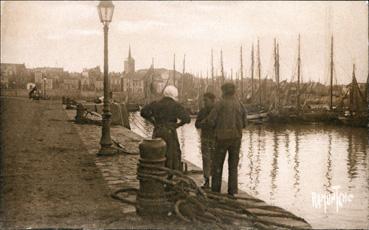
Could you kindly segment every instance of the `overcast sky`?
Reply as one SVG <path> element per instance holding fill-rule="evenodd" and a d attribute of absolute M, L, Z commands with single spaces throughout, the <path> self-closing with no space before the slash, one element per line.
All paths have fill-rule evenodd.
<path fill-rule="evenodd" d="M 329 36 L 333 32 L 335 40 L 335 67 L 336 77 L 339 83 L 347 83 L 351 80 L 352 65 L 355 61 L 357 68 L 357 77 L 360 82 L 365 82 L 368 74 L 368 7 L 366 2 L 217 2 L 212 2 L 114 2 L 115 10 L 109 33 L 109 70 L 123 72 L 123 61 L 127 57 L 129 43 L 132 49 L 132 54 L 136 61 L 136 69 L 149 67 L 154 56 L 156 67 L 172 68 L 174 52 L 177 58 L 176 66 L 181 72 L 183 55 L 186 54 L 186 70 L 193 73 L 202 73 L 204 78 L 208 69 L 210 75 L 210 50 L 214 48 L 214 62 L 217 73 L 220 69 L 219 58 L 220 49 L 223 50 L 225 72 L 239 71 L 239 46 L 243 45 L 244 64 L 246 76 L 250 75 L 250 55 L 251 45 L 260 39 L 262 75 L 273 77 L 273 38 L 276 37 L 280 44 L 281 78 L 290 80 L 296 70 L 297 38 L 301 33 L 302 76 L 304 81 L 315 80 L 324 83 L 328 81 L 329 47 Z M 103 66 L 103 33 L 96 9 L 98 1 L 23 1 L 1 1 L 1 62 L 25 63 L 27 67 L 50 66 L 58 66 L 70 71 L 81 71 L 86 67 Z"/>

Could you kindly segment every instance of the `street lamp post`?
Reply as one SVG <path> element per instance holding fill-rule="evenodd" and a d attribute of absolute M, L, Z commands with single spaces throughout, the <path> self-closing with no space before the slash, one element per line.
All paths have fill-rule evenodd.
<path fill-rule="evenodd" d="M 108 36 L 109 24 L 112 20 L 114 10 L 114 6 L 112 1 L 100 1 L 98 7 L 98 11 L 101 23 L 103 24 L 104 34 L 104 98 L 103 103 L 102 126 L 102 134 L 100 142 L 101 147 L 98 153 L 99 156 L 104 156 L 113 155 L 117 153 L 117 149 L 113 147 L 113 144 L 111 139 L 110 130 L 111 117 L 110 106 L 110 87 L 108 75 Z"/>

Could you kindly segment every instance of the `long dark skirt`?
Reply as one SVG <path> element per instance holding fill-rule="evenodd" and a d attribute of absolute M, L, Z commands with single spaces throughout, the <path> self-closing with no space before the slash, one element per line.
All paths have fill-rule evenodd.
<path fill-rule="evenodd" d="M 173 125 L 161 125 L 159 126 L 155 126 L 153 133 L 153 138 L 161 138 L 165 141 L 167 146 L 166 149 L 166 167 L 171 168 L 169 169 L 181 170 L 181 153 L 180 146 L 176 130 L 176 127 Z"/>

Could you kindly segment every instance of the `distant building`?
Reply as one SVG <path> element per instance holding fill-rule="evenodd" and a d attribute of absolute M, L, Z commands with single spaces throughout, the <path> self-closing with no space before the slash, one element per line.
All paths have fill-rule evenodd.
<path fill-rule="evenodd" d="M 38 68 L 33 68 L 33 70 L 36 74 L 36 72 L 42 73 L 43 76 L 49 79 L 52 79 L 59 80 L 63 77 L 64 73 L 64 69 L 63 68 L 55 67 L 36 67 Z"/>
<path fill-rule="evenodd" d="M 160 96 L 163 90 L 166 85 L 173 85 L 172 74 L 173 76 L 173 71 L 162 68 L 156 69 L 151 68 L 139 70 L 133 74 L 125 74 L 122 79 L 122 89 L 125 94 L 129 99 L 129 101 L 141 103 L 147 101 L 148 98 L 152 99 Z M 176 79 L 177 77 L 176 83 L 178 83 L 181 76 L 180 72 L 176 72 Z"/>
<path fill-rule="evenodd" d="M 77 79 L 70 78 L 68 79 L 64 79 L 64 80 L 62 84 L 62 89 L 67 90 L 77 90 L 79 89 L 80 81 L 81 80 Z"/>
<path fill-rule="evenodd" d="M 29 72 L 26 67 L 25 64 L 5 63 L 0 63 L 0 68 L 1 72 L 0 73 L 1 83 L 1 87 L 4 88 L 25 88 L 27 83 L 30 79 L 29 78 Z"/>
<path fill-rule="evenodd" d="M 2 76 L 14 76 L 24 74 L 27 70 L 25 64 L 21 64 L 5 63 L 0 63 L 1 75 Z"/>
<path fill-rule="evenodd" d="M 45 78 L 44 82 L 45 80 L 45 88 L 48 90 L 53 89 L 53 79 L 51 79 Z"/>
<path fill-rule="evenodd" d="M 97 80 L 94 82 L 94 86 L 97 91 L 102 91 L 103 89 L 103 82 L 105 81 L 101 80 Z"/>
<path fill-rule="evenodd" d="M 53 80 L 51 81 L 53 82 L 49 84 L 51 84 L 53 89 L 58 88 L 59 88 L 64 78 L 67 74 L 67 72 L 65 72 L 63 68 L 59 67 L 37 67 L 29 70 L 33 73 L 34 78 L 34 82 L 35 82 L 37 87 L 40 87 L 42 83 L 42 79 L 45 78 Z"/>
<path fill-rule="evenodd" d="M 81 78 L 81 86 L 83 90 L 95 90 L 95 82 L 103 80 L 102 72 L 101 71 L 100 66 L 96 66 L 96 67 L 88 69 L 87 68 L 83 69 L 83 70 Z"/>
<path fill-rule="evenodd" d="M 1 80 L 0 83 L 0 88 L 5 88 L 5 89 L 9 87 L 9 81 L 8 77 L 2 75 L 0 79 Z"/>
<path fill-rule="evenodd" d="M 35 71 L 34 74 L 34 83 L 38 84 L 42 84 L 43 75 L 42 72 L 38 71 Z"/>
<path fill-rule="evenodd" d="M 109 81 L 110 79 L 111 90 L 115 92 L 120 91 L 121 91 L 121 79 L 122 77 L 121 73 L 117 73 L 113 72 L 114 73 L 109 73 Z"/>
<path fill-rule="evenodd" d="M 131 74 L 135 73 L 135 60 L 132 58 L 131 53 L 131 49 L 129 46 L 129 51 L 127 60 L 125 61 L 124 62 L 124 73 L 127 74 Z"/>
<path fill-rule="evenodd" d="M 134 97 L 140 98 L 144 96 L 145 76 L 146 72 L 140 71 L 138 72 L 133 74 L 125 75 L 122 80 L 123 80 L 123 91 L 130 95 L 131 97 L 135 96 Z"/>
<path fill-rule="evenodd" d="M 128 57 L 127 58 L 125 62 L 124 60 L 124 70 L 121 81 L 121 88 L 123 92 L 125 92 L 126 97 L 131 101 L 133 101 L 137 102 L 143 99 L 144 97 L 145 81 L 144 77 L 145 73 L 142 72 L 138 73 L 135 72 L 135 61 L 132 56 L 131 53 L 131 48 L 129 47 Z"/>
<path fill-rule="evenodd" d="M 81 75 L 81 84 L 82 90 L 89 90 L 90 88 L 90 84 L 88 71 L 83 70 L 82 74 Z"/>

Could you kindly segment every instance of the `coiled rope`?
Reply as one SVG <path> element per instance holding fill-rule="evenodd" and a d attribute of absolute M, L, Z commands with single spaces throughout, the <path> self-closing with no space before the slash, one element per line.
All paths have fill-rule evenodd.
<path fill-rule="evenodd" d="M 235 196 L 231 198 L 226 195 L 204 190 L 196 184 L 192 178 L 177 170 L 140 163 L 139 166 L 153 170 L 165 172 L 174 177 L 170 180 L 162 177 L 140 172 L 138 174 L 138 179 L 151 180 L 159 181 L 177 193 L 173 206 L 176 216 L 185 222 L 196 224 L 213 224 L 221 229 L 239 228 L 245 225 L 248 227 L 254 227 L 258 229 L 266 229 L 279 228 L 292 229 L 301 228 L 302 225 L 310 229 L 310 225 L 303 219 L 278 207 L 268 205 L 259 199 Z M 135 193 L 137 196 L 138 190 L 135 188 L 125 188 L 115 191 L 111 197 L 127 204 L 137 206 L 137 203 L 119 196 L 120 193 Z M 278 222 L 275 220 L 266 219 L 261 217 L 272 217 L 287 218 L 292 220 L 301 222 L 301 226 Z M 257 209 L 267 211 L 256 214 L 249 209 Z"/>

